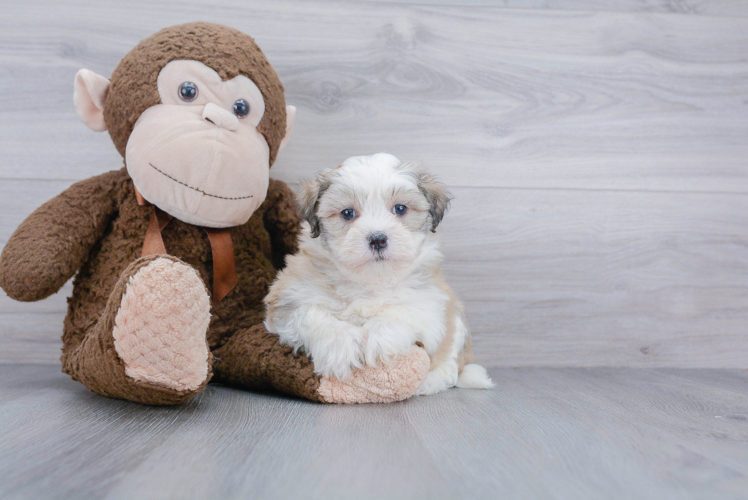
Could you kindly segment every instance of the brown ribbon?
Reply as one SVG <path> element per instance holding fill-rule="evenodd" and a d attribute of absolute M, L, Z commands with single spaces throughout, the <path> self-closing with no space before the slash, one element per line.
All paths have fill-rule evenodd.
<path fill-rule="evenodd" d="M 211 246 L 213 262 L 213 294 L 214 302 L 218 302 L 223 298 L 234 288 L 238 281 L 236 271 L 233 244 L 229 229 L 225 228 L 220 229 L 204 227 L 209 239 Z"/>
<path fill-rule="evenodd" d="M 146 232 L 141 255 L 144 256 L 158 254 L 167 254 L 161 232 L 172 219 L 173 217 L 160 209 L 153 205 L 153 209 Z"/>
<path fill-rule="evenodd" d="M 221 229 L 203 227 L 207 234 L 211 247 L 213 263 L 213 303 L 219 302 L 234 288 L 237 282 L 233 244 L 229 228 L 219 228 Z M 162 231 L 174 217 L 145 200 L 135 187 L 135 192 L 138 204 L 142 206 L 152 205 L 153 209 L 146 232 L 141 256 L 168 253 L 163 242 Z"/>

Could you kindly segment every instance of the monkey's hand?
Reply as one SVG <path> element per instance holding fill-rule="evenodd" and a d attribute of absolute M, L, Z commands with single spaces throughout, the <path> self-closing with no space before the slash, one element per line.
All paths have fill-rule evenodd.
<path fill-rule="evenodd" d="M 351 376 L 344 381 L 331 377 L 323 377 L 320 382 L 318 393 L 325 402 L 332 403 L 352 404 L 357 403 L 381 403 L 401 401 L 413 395 L 426 379 L 430 366 L 430 359 L 423 348 L 416 346 L 411 346 L 411 350 L 406 354 L 397 358 L 389 365 L 377 367 L 368 366 L 362 369 L 354 370 Z"/>
<path fill-rule="evenodd" d="M 58 291 L 63 284 L 76 273 L 88 257 L 90 250 L 103 235 L 116 209 L 116 198 L 112 192 L 120 183 L 124 175 L 122 171 L 114 171 L 76 183 L 69 188 L 34 211 L 15 231 L 5 246 L 0 257 L 0 285 L 11 298 L 21 301 L 33 301 L 40 300 Z"/>

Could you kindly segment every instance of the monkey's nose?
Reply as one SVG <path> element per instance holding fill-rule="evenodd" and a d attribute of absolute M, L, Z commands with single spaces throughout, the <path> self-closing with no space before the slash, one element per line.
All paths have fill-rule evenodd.
<path fill-rule="evenodd" d="M 218 126 L 231 131 L 237 131 L 239 123 L 237 117 L 229 111 L 213 103 L 209 103 L 204 106 L 202 118 Z"/>

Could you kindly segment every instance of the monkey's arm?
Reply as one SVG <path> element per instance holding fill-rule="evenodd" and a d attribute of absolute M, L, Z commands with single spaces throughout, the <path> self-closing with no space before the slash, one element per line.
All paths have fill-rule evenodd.
<path fill-rule="evenodd" d="M 426 379 L 430 365 L 429 357 L 422 348 L 414 346 L 408 355 L 399 357 L 391 365 L 354 370 L 349 378 L 344 381 L 331 377 L 322 377 L 314 372 L 314 366 L 309 356 L 300 352 L 295 354 L 292 348 L 281 344 L 277 336 L 269 333 L 261 323 L 250 328 L 237 331 L 224 346 L 214 351 L 213 381 L 233 386 L 254 389 L 271 387 L 286 393 L 323 403 L 377 403 L 401 401 L 413 395 Z"/>
<path fill-rule="evenodd" d="M 297 253 L 298 247 L 298 238 L 301 230 L 300 223 L 300 215 L 294 199 L 294 195 L 290 188 L 284 182 L 271 178 L 268 193 L 268 199 L 270 203 L 270 207 L 264 215 L 264 225 L 271 238 L 274 265 L 276 269 L 282 269 L 285 265 L 285 255 Z"/>
<path fill-rule="evenodd" d="M 126 174 L 121 170 L 110 172 L 76 183 L 34 211 L 15 231 L 5 246 L 0 257 L 0 285 L 11 298 L 21 301 L 33 301 L 40 300 L 58 291 L 67 280 L 74 275 L 86 260 L 91 249 L 103 235 L 116 209 L 116 198 L 115 191 Z"/>

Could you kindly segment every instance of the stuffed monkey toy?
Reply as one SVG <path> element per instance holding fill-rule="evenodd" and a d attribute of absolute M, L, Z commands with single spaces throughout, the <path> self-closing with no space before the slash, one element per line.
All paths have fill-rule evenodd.
<path fill-rule="evenodd" d="M 62 370 L 97 394 L 149 404 L 179 404 L 201 392 L 209 381 L 250 389 L 271 388 L 318 402 L 356 403 L 397 401 L 411 396 L 426 377 L 430 360 L 420 347 L 386 367 L 366 367 L 344 381 L 320 377 L 314 371 L 313 360 L 280 344 L 263 326 L 263 300 L 286 255 L 296 251 L 300 224 L 292 193 L 285 183 L 269 178 L 269 169 L 293 128 L 295 108 L 286 105 L 280 79 L 251 37 L 233 29 L 203 22 L 166 28 L 138 44 L 120 63 L 109 80 L 86 69 L 77 72 L 73 98 L 79 118 L 94 131 L 108 131 L 126 167 L 78 182 L 33 212 L 12 235 L 0 257 L 0 285 L 14 300 L 37 301 L 53 294 L 75 274 L 63 335 Z"/>

